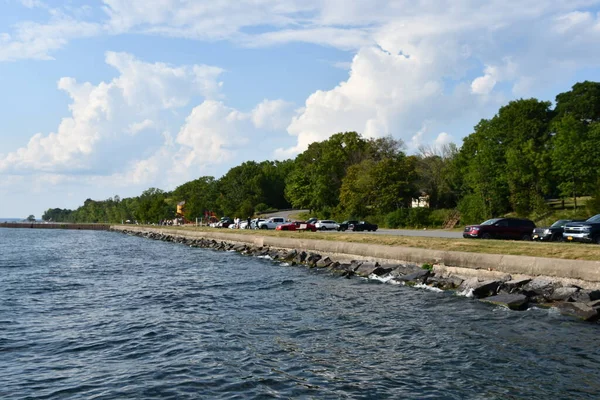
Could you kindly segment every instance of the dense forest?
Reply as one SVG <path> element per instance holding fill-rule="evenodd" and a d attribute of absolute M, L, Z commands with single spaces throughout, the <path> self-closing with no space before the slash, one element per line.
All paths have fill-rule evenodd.
<path fill-rule="evenodd" d="M 533 99 L 514 100 L 502 107 L 493 118 L 481 120 L 459 148 L 452 143 L 441 148 L 422 147 L 417 155 L 406 155 L 402 141 L 391 138 L 366 139 L 356 132 L 337 133 L 325 141 L 313 143 L 293 160 L 256 162 L 248 161 L 231 169 L 219 179 L 205 176 L 186 183 L 169 192 L 151 187 L 136 197 L 122 199 L 117 196 L 101 201 L 88 199 L 77 210 L 49 209 L 43 215 L 44 221 L 67 222 L 121 222 L 127 220 L 151 223 L 175 217 L 177 203 L 185 200 L 185 219 L 192 221 L 202 217 L 207 210 L 219 215 L 246 217 L 271 209 L 300 208 L 310 209 L 314 215 L 326 218 L 367 218 L 390 227 L 440 225 L 452 210 L 460 210 L 463 223 L 478 222 L 489 217 L 513 213 L 520 216 L 542 215 L 548 211 L 547 199 L 591 195 L 588 207 L 597 208 L 600 200 L 600 83 L 586 81 L 574 85 L 570 91 L 556 95 L 555 103 Z M 430 209 L 410 209 L 411 199 L 425 193 L 430 197 Z"/>

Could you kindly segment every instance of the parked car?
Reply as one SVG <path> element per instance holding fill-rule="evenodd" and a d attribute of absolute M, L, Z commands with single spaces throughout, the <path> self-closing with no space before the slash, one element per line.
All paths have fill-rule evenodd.
<path fill-rule="evenodd" d="M 350 228 L 348 227 L 351 225 L 357 224 L 360 222 L 356 220 L 346 220 L 339 224 L 337 230 L 340 231 L 345 231 Z"/>
<path fill-rule="evenodd" d="M 272 217 L 264 221 L 262 221 L 258 223 L 258 228 L 261 229 L 275 229 L 277 226 L 286 223 L 285 218 L 281 217 Z"/>
<path fill-rule="evenodd" d="M 311 218 L 307 220 L 306 219 L 306 223 L 315 224 L 318 220 L 318 218 L 313 218 L 315 217 Z"/>
<path fill-rule="evenodd" d="M 528 219 L 514 218 L 492 218 L 478 225 L 466 226 L 463 232 L 463 238 L 475 238 L 490 239 L 495 238 L 500 239 L 531 240 L 533 231 L 536 228 L 534 222 Z"/>
<path fill-rule="evenodd" d="M 352 224 L 347 227 L 353 231 L 375 231 L 378 229 L 378 225 L 369 223 L 365 221 L 359 221 L 358 223 Z"/>
<path fill-rule="evenodd" d="M 287 223 L 279 225 L 275 228 L 276 230 L 287 231 L 291 231 L 308 230 L 314 232 L 318 231 L 317 230 L 316 226 L 314 224 L 310 224 L 302 221 L 295 221 L 293 222 Z"/>
<path fill-rule="evenodd" d="M 533 231 L 532 239 L 542 241 L 562 241 L 563 239 L 564 226 L 568 223 L 573 222 L 580 222 L 585 220 L 574 220 L 562 219 L 558 220 L 548 227 L 536 227 Z"/>
<path fill-rule="evenodd" d="M 318 230 L 337 230 L 339 226 L 339 225 L 336 221 L 330 220 L 318 220 L 315 224 L 315 225 Z"/>
<path fill-rule="evenodd" d="M 593 243 L 600 244 L 600 213 L 582 222 L 575 222 L 567 223 L 564 227 L 563 237 L 565 241 L 589 242 Z"/>
<path fill-rule="evenodd" d="M 250 229 L 259 229 L 258 224 L 263 221 L 265 221 L 265 219 L 257 218 L 251 220 Z"/>

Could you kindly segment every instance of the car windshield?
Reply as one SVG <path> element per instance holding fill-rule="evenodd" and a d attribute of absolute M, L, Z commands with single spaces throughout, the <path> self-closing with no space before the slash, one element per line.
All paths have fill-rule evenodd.
<path fill-rule="evenodd" d="M 559 220 L 557 221 L 550 226 L 553 227 L 561 227 L 565 225 L 567 223 L 571 221 L 569 220 Z"/>
<path fill-rule="evenodd" d="M 494 218 L 496 219 L 491 219 L 487 220 L 480 224 L 481 225 L 492 225 L 499 221 L 501 219 L 497 218 Z"/>
<path fill-rule="evenodd" d="M 585 221 L 588 222 L 595 223 L 599 223 L 600 221 L 600 214 L 598 214 L 592 217 Z"/>

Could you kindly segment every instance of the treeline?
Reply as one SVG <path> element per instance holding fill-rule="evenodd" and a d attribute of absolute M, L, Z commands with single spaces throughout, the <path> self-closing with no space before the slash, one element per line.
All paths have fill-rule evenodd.
<path fill-rule="evenodd" d="M 231 169 L 219 179 L 204 177 L 183 184 L 170 193 L 152 187 L 137 197 L 121 199 L 117 196 L 103 201 L 88 200 L 76 210 L 48 209 L 43 220 L 79 222 L 120 222 L 128 219 L 143 222 L 154 222 L 175 217 L 176 203 L 186 201 L 186 218 L 192 221 L 203 216 L 206 209 L 221 215 L 245 217 L 270 209 L 306 208 L 319 217 L 343 219 L 367 217 L 383 225 L 394 227 L 410 225 L 440 225 L 452 209 L 459 209 L 464 223 L 479 222 L 489 217 L 513 213 L 522 216 L 542 215 L 548 211 L 545 199 L 594 195 L 591 206 L 598 203 L 600 156 L 600 83 L 587 81 L 575 84 L 570 91 L 557 95 L 554 108 L 551 102 L 534 99 L 524 99 L 513 101 L 502 107 L 492 119 L 479 121 L 460 149 L 452 143 L 440 148 L 422 147 L 417 155 L 406 155 L 402 142 L 393 138 L 365 139 L 355 132 L 337 133 L 325 141 L 313 143 L 293 160 L 255 162 L 249 161 Z M 410 209 L 411 200 L 423 194 L 429 195 L 430 209 Z"/>

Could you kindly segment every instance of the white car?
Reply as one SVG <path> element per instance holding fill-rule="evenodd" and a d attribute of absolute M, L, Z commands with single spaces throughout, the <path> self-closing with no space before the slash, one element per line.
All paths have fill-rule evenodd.
<path fill-rule="evenodd" d="M 318 220 L 315 224 L 316 229 L 319 230 L 336 230 L 339 228 L 339 224 L 335 221 L 331 220 Z"/>
<path fill-rule="evenodd" d="M 258 224 L 258 228 L 261 229 L 275 229 L 277 226 L 286 223 L 285 218 L 281 217 L 272 217 L 264 221 L 260 221 Z"/>

